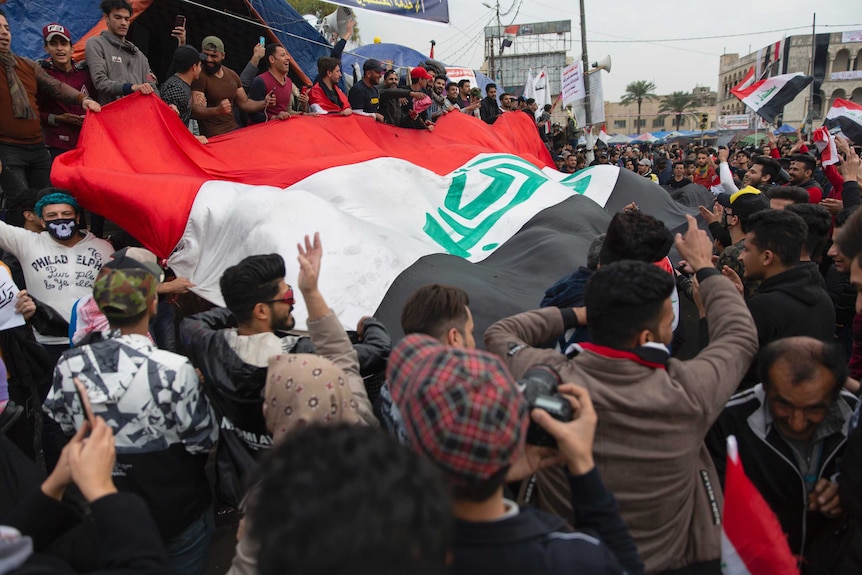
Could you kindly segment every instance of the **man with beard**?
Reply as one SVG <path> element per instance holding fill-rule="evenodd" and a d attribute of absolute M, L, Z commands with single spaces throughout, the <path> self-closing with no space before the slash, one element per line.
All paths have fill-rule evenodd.
<path fill-rule="evenodd" d="M 363 76 L 361 80 L 353 85 L 348 93 L 348 100 L 353 111 L 361 111 L 373 115 L 377 121 L 383 122 L 383 115 L 378 111 L 381 103 L 380 94 L 378 87 L 382 75 L 386 70 L 382 63 L 375 59 L 367 59 L 363 65 Z"/>
<path fill-rule="evenodd" d="M 427 96 L 423 91 L 414 91 L 408 88 L 399 87 L 399 77 L 397 72 L 393 69 L 384 73 L 384 84 L 383 88 L 379 90 L 380 98 L 380 105 L 379 109 L 384 118 L 384 123 L 400 126 L 402 122 L 404 114 L 403 108 L 407 105 L 409 97 L 418 100 Z"/>
<path fill-rule="evenodd" d="M 138 47 L 126 39 L 132 15 L 132 6 L 125 0 L 102 0 L 100 7 L 105 15 L 106 30 L 88 40 L 85 49 L 87 62 L 93 82 L 97 91 L 96 98 L 100 104 L 105 104 L 136 92 L 151 94 L 156 92 L 156 79 L 151 69 L 147 58 Z"/>
<path fill-rule="evenodd" d="M 813 174 L 816 169 L 816 160 L 811 154 L 805 153 L 794 154 L 790 159 L 791 161 L 788 171 L 790 178 L 789 185 L 802 187 L 808 191 L 810 198 L 810 203 L 815 204 L 819 203 L 823 197 L 823 190 L 819 183 L 813 178 Z"/>
<path fill-rule="evenodd" d="M 326 303 L 317 286 L 323 249 L 317 233 L 313 242 L 306 235 L 304 247 L 299 246 L 300 273 L 297 282 L 309 313 L 307 326 L 313 346 L 308 346 L 307 341 L 286 333 L 294 327 L 294 290 L 285 281 L 285 263 L 280 254 L 253 255 L 226 269 L 219 282 L 226 308 L 218 308 L 188 317 L 180 324 L 180 335 L 193 364 L 201 371 L 210 400 L 221 420 L 219 461 L 229 461 L 236 473 L 231 486 L 221 475 L 216 490 L 226 503 L 238 504 L 243 495 L 245 474 L 255 464 L 255 460 L 272 445 L 272 436 L 267 430 L 262 408 L 261 393 L 266 384 L 267 367 L 270 357 L 293 352 L 317 352 L 337 363 L 341 360 L 335 355 L 327 356 L 327 345 L 344 334 L 341 324 Z M 360 410 L 359 415 L 368 424 L 377 425 L 366 396 L 367 413 Z M 356 389 L 354 395 L 366 392 Z"/>
<path fill-rule="evenodd" d="M 430 95 L 432 100 L 432 104 L 430 110 L 431 121 L 435 121 L 450 111 L 455 110 L 449 102 L 445 94 L 446 79 L 445 75 L 437 75 L 434 79 L 431 89 Z"/>
<path fill-rule="evenodd" d="M 207 56 L 203 72 L 192 84 L 192 117 L 198 120 L 201 135 L 211 137 L 227 133 L 239 128 L 233 114 L 234 105 L 248 114 L 263 112 L 267 107 L 276 105 L 276 96 L 270 92 L 263 100 L 257 101 L 249 99 L 236 72 L 222 65 L 225 55 L 224 43 L 217 36 L 209 36 L 203 39 L 201 52 Z"/>
<path fill-rule="evenodd" d="M 697 151 L 694 176 L 692 178 L 693 183 L 701 185 L 710 190 L 717 179 L 715 169 L 709 165 L 709 154 L 707 148 L 702 148 Z"/>
<path fill-rule="evenodd" d="M 742 186 L 750 186 L 764 192 L 775 184 L 775 180 L 781 170 L 780 164 L 775 160 L 767 156 L 756 156 L 749 164 L 742 178 Z M 740 190 L 734 182 L 728 162 L 728 151 L 724 149 L 718 149 L 720 182 L 726 194 L 733 194 Z"/>

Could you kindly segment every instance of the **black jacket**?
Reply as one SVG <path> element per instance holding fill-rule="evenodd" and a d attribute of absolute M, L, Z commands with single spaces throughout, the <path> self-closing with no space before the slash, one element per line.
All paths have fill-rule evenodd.
<path fill-rule="evenodd" d="M 584 475 L 570 478 L 574 518 L 579 528 L 590 530 L 593 534 L 565 531 L 566 520 L 531 507 L 522 507 L 516 516 L 490 522 L 478 522 L 456 521 L 456 537 L 452 575 L 472 575 L 485 573 L 498 575 L 536 573 L 552 575 L 557 573 L 612 574 L 639 574 L 645 571 L 630 535 L 618 512 L 615 499 L 604 486 L 597 470 L 593 470 Z"/>
<path fill-rule="evenodd" d="M 489 124 L 493 124 L 497 119 L 501 113 L 497 100 L 486 97 L 480 101 L 480 116 L 483 121 Z"/>
<path fill-rule="evenodd" d="M 839 496 L 842 506 L 847 513 L 850 524 L 845 544 L 845 552 L 840 554 L 839 566 L 835 571 L 835 575 L 857 575 L 862 572 L 862 426 L 856 420 L 856 427 L 850 432 L 842 461 L 842 473 L 839 479 Z M 857 411 L 856 418 L 860 417 Z"/>
<path fill-rule="evenodd" d="M 781 338 L 793 336 L 808 336 L 824 341 L 830 341 L 834 338 L 835 312 L 831 299 L 823 286 L 823 281 L 815 266 L 803 263 L 761 282 L 757 294 L 748 300 L 748 306 L 757 327 L 759 343 L 761 348 L 768 343 Z"/>
<path fill-rule="evenodd" d="M 167 557 L 160 536 L 143 500 L 131 493 L 115 493 L 101 498 L 91 503 L 90 509 L 98 531 L 98 544 L 99 567 L 90 573 L 97 575 L 146 574 L 160 575 L 169 572 Z M 11 514 L 4 519 L 4 524 L 14 527 L 24 535 L 32 537 L 35 552 L 23 565 L 12 571 L 9 575 L 63 575 L 77 572 L 57 557 L 39 553 L 47 544 L 77 523 L 77 517 L 68 506 L 43 495 L 37 485 L 35 490 L 16 507 Z"/>
<path fill-rule="evenodd" d="M 829 342 L 834 340 L 835 330 L 835 309 L 831 299 L 825 289 L 822 277 L 815 266 L 805 262 L 761 282 L 757 293 L 746 301 L 757 328 L 759 346 L 760 350 L 769 343 L 782 338 L 794 336 L 808 336 L 823 341 Z M 756 359 L 743 381 L 743 387 L 749 387 L 759 381 L 756 370 Z"/>
<path fill-rule="evenodd" d="M 823 551 L 838 540 L 836 533 L 843 532 L 845 518 L 831 519 L 818 512 L 807 512 L 808 502 L 804 479 L 796 464 L 792 449 L 779 434 L 774 425 L 767 430 L 764 408 L 765 394 L 760 384 L 753 388 L 733 396 L 707 435 L 706 442 L 723 486 L 726 463 L 726 438 L 732 434 L 736 437 L 741 461 L 747 476 L 757 488 L 777 517 L 787 537 L 791 553 L 805 557 L 807 564 L 806 573 L 825 573 Z M 817 479 L 829 479 L 840 470 L 845 447 L 848 424 L 858 398 L 848 392 L 842 392 L 836 403 L 845 421 L 844 429 L 825 438 L 818 468 Z"/>
<path fill-rule="evenodd" d="M 216 458 L 216 494 L 219 501 L 237 507 L 245 493 L 245 479 L 260 455 L 272 445 L 272 435 L 267 431 L 262 409 L 262 392 L 266 383 L 267 366 L 260 367 L 244 362 L 231 347 L 223 332 L 238 325 L 231 311 L 225 308 L 217 308 L 185 318 L 180 325 L 180 336 L 192 362 L 203 374 L 205 381 L 204 388 L 220 422 L 220 438 Z M 363 342 L 355 345 L 362 374 L 384 370 L 391 344 L 388 333 L 380 322 L 372 318 L 365 321 Z M 290 352 L 295 353 L 315 353 L 310 338 L 301 338 Z"/>

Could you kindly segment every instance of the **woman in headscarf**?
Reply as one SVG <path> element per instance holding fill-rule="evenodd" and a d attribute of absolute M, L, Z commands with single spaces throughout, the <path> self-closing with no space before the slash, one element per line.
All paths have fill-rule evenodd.
<path fill-rule="evenodd" d="M 283 354 L 275 356 L 269 360 L 263 408 L 267 429 L 272 434 L 274 443 L 296 430 L 309 425 L 332 425 L 342 423 L 365 425 L 358 411 L 359 401 L 353 392 L 350 378 L 359 378 L 358 385 L 363 385 L 357 369 L 347 373 L 327 358 L 310 354 Z M 256 575 L 258 543 L 250 538 L 248 526 L 243 518 L 238 527 L 236 553 L 227 575 Z M 255 488 L 253 486 L 241 507 L 247 514 L 249 505 L 254 505 Z M 346 349 L 350 350 L 350 343 L 345 336 Z"/>

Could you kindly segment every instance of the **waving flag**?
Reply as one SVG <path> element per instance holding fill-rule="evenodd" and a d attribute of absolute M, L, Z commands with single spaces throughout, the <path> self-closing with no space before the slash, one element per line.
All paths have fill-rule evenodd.
<path fill-rule="evenodd" d="M 727 438 L 727 462 L 725 474 L 725 484 L 722 538 L 722 571 L 724 575 L 798 575 L 798 568 L 778 520 L 761 495 L 746 475 L 738 455 L 738 449 L 735 436 Z"/>
<path fill-rule="evenodd" d="M 326 0 L 331 3 L 351 8 L 363 9 L 392 15 L 443 23 L 449 23 L 448 0 L 421 0 L 399 1 L 389 0 L 370 2 L 363 0 Z"/>
<path fill-rule="evenodd" d="M 824 126 L 813 131 L 812 136 L 813 143 L 820 153 L 821 163 L 824 167 L 838 163 L 839 159 L 834 137 L 830 134 L 829 129 Z"/>
<path fill-rule="evenodd" d="M 844 135 L 848 138 L 856 145 L 862 145 L 862 105 L 846 100 L 840 98 L 836 98 L 825 118 L 824 125 L 832 131 L 836 128 L 840 128 Z"/>
<path fill-rule="evenodd" d="M 756 113 L 768 122 L 772 123 L 777 115 L 781 113 L 785 105 L 789 103 L 812 81 L 813 77 L 798 73 L 782 75 L 755 81 L 755 73 L 753 67 L 739 84 L 731 89 L 731 93 Z"/>
<path fill-rule="evenodd" d="M 606 228 L 610 215 L 636 199 L 641 209 L 663 219 L 671 229 L 684 225 L 684 214 L 693 212 L 674 203 L 662 190 L 635 174 L 600 165 L 571 175 L 558 173 L 527 114 L 506 114 L 492 126 L 461 113 L 442 116 L 433 132 L 395 128 L 364 117 L 304 117 L 252 126 L 199 144 L 171 110 L 154 97 L 133 95 L 108 105 L 85 120 L 78 149 L 58 157 L 51 177 L 55 184 L 73 190 L 83 205 L 117 222 L 196 285 L 196 294 L 221 305 L 218 281 L 224 269 L 250 254 L 279 252 L 286 258 L 288 282 L 298 274 L 295 245 L 306 234 L 320 231 L 325 251 L 320 290 L 346 326 L 371 313 L 382 319 L 397 336 L 401 305 L 416 287 L 433 281 L 457 285 L 470 292 L 476 329 L 482 330 L 500 317 L 537 306 L 546 287 L 584 263 L 589 242 Z M 298 325 L 305 315 L 301 302 L 297 302 Z"/>

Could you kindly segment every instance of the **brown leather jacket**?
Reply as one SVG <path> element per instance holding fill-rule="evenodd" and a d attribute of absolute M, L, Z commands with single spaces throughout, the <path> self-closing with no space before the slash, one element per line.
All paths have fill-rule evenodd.
<path fill-rule="evenodd" d="M 532 365 L 542 363 L 556 367 L 565 382 L 574 382 L 588 388 L 599 417 L 594 446 L 596 464 L 618 504 L 649 574 L 719 558 L 723 499 L 716 471 L 704 444 L 704 437 L 734 391 L 757 350 L 757 332 L 745 303 L 728 280 L 716 274 L 705 278 L 700 287 L 709 323 L 710 344 L 690 361 L 668 360 L 665 368 L 587 350 L 570 359 L 553 350 L 530 347 L 559 337 L 566 329 L 560 309 L 550 308 L 523 313 L 497 322 L 485 332 L 485 347 L 503 358 L 516 378 Z M 571 519 L 567 479 L 561 467 L 538 473 L 535 501 L 540 508 Z"/>

